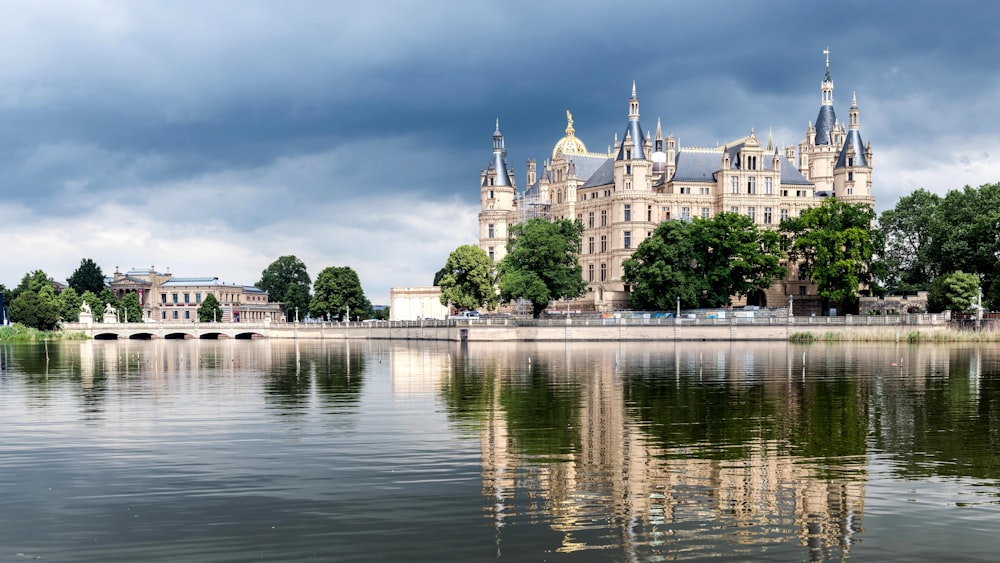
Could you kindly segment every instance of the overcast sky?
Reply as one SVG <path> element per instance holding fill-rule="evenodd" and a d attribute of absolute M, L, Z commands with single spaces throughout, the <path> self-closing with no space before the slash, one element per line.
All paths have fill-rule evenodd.
<path fill-rule="evenodd" d="M 687 2 L 662 0 L 618 2 L 328 1 L 55 1 L 0 2 L 0 282 L 12 288 L 27 271 L 41 268 L 56 280 L 65 280 L 85 257 L 95 260 L 105 273 L 149 266 L 181 276 L 217 276 L 226 283 L 254 284 L 267 264 L 287 253 L 303 259 L 312 278 L 326 266 L 352 266 L 374 304 L 388 304 L 389 287 L 428 285 L 453 249 L 477 241 L 479 172 L 490 160 L 495 121 L 498 117 L 519 190 L 524 188 L 526 159 L 544 160 L 565 129 L 565 110 L 573 111 L 576 133 L 591 149 L 603 151 L 625 127 L 628 95 L 635 80 L 643 128 L 655 129 L 656 119 L 685 146 L 712 146 L 745 136 L 752 128 L 783 146 L 800 142 L 819 111 L 825 48 L 829 47 L 837 118 L 846 123 L 852 92 L 857 92 L 863 140 L 873 145 L 878 212 L 920 187 L 936 192 L 1000 181 L 1000 55 L 995 41 L 1000 4 L 990 1 L 913 2 Z"/>

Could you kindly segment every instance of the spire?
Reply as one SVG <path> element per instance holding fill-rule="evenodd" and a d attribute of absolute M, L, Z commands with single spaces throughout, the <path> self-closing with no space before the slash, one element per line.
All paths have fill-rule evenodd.
<path fill-rule="evenodd" d="M 663 140 L 661 122 L 660 118 L 658 116 L 655 138 L 656 140 L 661 141 Z"/>
<path fill-rule="evenodd" d="M 857 106 L 856 92 L 852 96 L 852 103 L 849 114 L 849 127 L 844 144 L 838 157 L 836 168 L 840 168 L 854 166 L 869 166 L 868 160 L 870 153 L 865 147 L 859 129 L 859 110 Z"/>
<path fill-rule="evenodd" d="M 832 144 L 832 135 L 837 124 L 837 120 L 833 106 L 833 96 L 834 84 L 830 76 L 829 63 L 829 56 L 830 52 L 828 48 L 822 51 L 826 58 L 826 73 L 825 78 L 821 85 L 821 105 L 816 123 L 815 145 L 827 145 Z"/>
<path fill-rule="evenodd" d="M 496 175 L 494 186 L 513 186 L 510 177 L 509 170 L 505 161 L 506 153 L 502 134 L 499 128 L 499 120 L 497 117 L 495 130 L 493 134 L 493 154 L 491 166 L 494 170 Z"/>
<path fill-rule="evenodd" d="M 773 150 L 773 132 L 771 128 L 769 128 L 767 147 L 768 152 L 769 151 Z"/>
<path fill-rule="evenodd" d="M 635 148 L 631 154 L 631 158 L 640 159 L 646 159 L 647 157 L 641 143 L 645 137 L 639 123 L 639 100 L 636 93 L 636 88 L 635 81 L 633 81 L 631 95 L 629 99 L 629 109 L 626 136 L 636 143 Z M 624 160 L 626 156 L 624 147 L 618 152 L 617 160 Z"/>

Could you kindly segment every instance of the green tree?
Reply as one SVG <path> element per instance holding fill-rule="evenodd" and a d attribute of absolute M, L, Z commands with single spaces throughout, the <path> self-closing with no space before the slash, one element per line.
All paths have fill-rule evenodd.
<path fill-rule="evenodd" d="M 293 255 L 287 255 L 278 258 L 263 270 L 261 279 L 255 286 L 267 292 L 271 302 L 283 302 L 285 311 L 286 321 L 295 320 L 296 310 L 300 308 L 303 316 L 308 309 L 310 302 L 309 291 L 311 280 L 304 263 Z"/>
<path fill-rule="evenodd" d="M 443 267 L 437 271 L 434 276 L 432 286 L 439 286 L 441 280 L 445 274 L 446 270 L 445 267 Z"/>
<path fill-rule="evenodd" d="M 507 245 L 507 254 L 498 266 L 498 279 L 501 301 L 507 303 L 519 299 L 531 300 L 533 317 L 537 319 L 552 300 L 577 298 L 583 295 L 586 288 L 578 256 L 583 226 L 579 221 L 560 219 L 552 221 L 537 218 L 510 227 L 510 238 Z"/>
<path fill-rule="evenodd" d="M 309 307 L 309 311 L 311 315 L 318 318 L 328 315 L 342 319 L 349 311 L 352 319 L 367 318 L 372 317 L 372 307 L 363 290 L 357 273 L 351 267 L 329 267 L 320 272 L 316 279 L 313 289 L 314 295 Z"/>
<path fill-rule="evenodd" d="M 40 292 L 43 288 L 47 286 L 51 287 L 54 281 L 43 271 L 39 269 L 25 274 L 22 279 L 19 285 L 12 291 L 10 296 L 12 300 L 17 298 L 23 291 L 32 291 L 36 293 Z"/>
<path fill-rule="evenodd" d="M 59 308 L 61 317 L 64 322 L 77 322 L 79 319 L 80 307 L 83 300 L 79 294 L 71 287 L 68 287 L 58 295 Z"/>
<path fill-rule="evenodd" d="M 98 296 L 100 301 L 100 304 L 98 308 L 94 310 L 95 314 L 102 314 L 106 304 L 111 304 L 113 308 L 118 308 L 120 304 L 119 300 L 111 289 L 105 286 L 100 292 Z"/>
<path fill-rule="evenodd" d="M 886 273 L 883 282 L 890 291 L 899 292 L 910 292 L 927 289 L 940 271 L 941 264 L 932 258 L 934 235 L 941 228 L 937 225 L 940 197 L 923 189 L 919 189 L 908 196 L 902 197 L 893 209 L 887 210 L 882 213 L 879 220 L 879 229 L 885 242 L 885 248 L 882 258 Z"/>
<path fill-rule="evenodd" d="M 21 292 L 11 304 L 11 320 L 39 330 L 54 330 L 59 325 L 59 307 L 56 300 L 45 296 L 30 289 Z"/>
<path fill-rule="evenodd" d="M 81 260 L 81 264 L 67 280 L 69 287 L 72 288 L 79 294 L 90 291 L 96 294 L 100 292 L 105 286 L 105 279 L 101 269 L 92 259 L 86 258 Z"/>
<path fill-rule="evenodd" d="M 829 197 L 821 205 L 804 210 L 799 217 L 782 221 L 781 226 L 787 237 L 789 260 L 801 261 L 799 267 L 811 281 L 815 282 L 825 310 L 832 304 L 838 304 L 838 311 L 846 311 L 848 306 L 856 310 L 860 286 L 873 283 L 873 259 L 883 246 L 880 232 L 872 227 L 875 214 L 870 206 L 863 204 L 851 204 Z"/>
<path fill-rule="evenodd" d="M 934 279 L 927 303 L 928 311 L 932 313 L 937 313 L 945 311 L 968 312 L 978 300 L 979 282 L 979 277 L 975 274 L 958 271 L 953 273 L 941 275 Z"/>
<path fill-rule="evenodd" d="M 451 305 L 460 309 L 476 309 L 484 306 L 490 310 L 494 309 L 499 301 L 495 286 L 496 282 L 495 267 L 493 261 L 486 252 L 476 245 L 462 245 L 450 254 L 442 271 L 444 272 L 437 284 L 441 289 L 440 301 L 444 305 Z"/>
<path fill-rule="evenodd" d="M 658 226 L 652 236 L 641 242 L 631 257 L 623 262 L 623 281 L 632 285 L 630 299 L 633 306 L 641 309 L 672 310 L 679 299 L 683 307 L 694 307 L 699 305 L 702 292 L 705 287 L 704 281 L 697 268 L 698 261 L 691 232 L 692 224 L 684 221 L 665 221 Z"/>
<path fill-rule="evenodd" d="M 138 296 L 137 292 L 129 292 L 121 298 L 120 306 L 121 310 L 118 311 L 119 316 L 123 322 L 142 322 L 143 318 L 141 305 Z"/>
<path fill-rule="evenodd" d="M 633 255 L 623 263 L 624 273 L 623 280 L 632 285 L 631 302 L 635 308 L 667 310 L 673 309 L 679 296 L 683 306 L 725 307 L 730 305 L 733 296 L 746 297 L 752 301 L 777 278 L 785 275 L 781 262 L 780 235 L 774 231 L 758 229 L 748 216 L 730 213 L 721 213 L 709 219 L 695 218 L 691 223 L 676 221 L 662 223 L 650 238 L 643 241 Z"/>
<path fill-rule="evenodd" d="M 197 313 L 199 322 L 214 322 L 222 319 L 222 312 L 221 307 L 214 294 L 209 293 L 198 308 Z"/>

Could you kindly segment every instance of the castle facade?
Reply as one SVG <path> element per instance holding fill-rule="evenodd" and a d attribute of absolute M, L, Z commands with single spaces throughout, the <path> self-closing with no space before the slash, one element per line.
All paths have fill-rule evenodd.
<path fill-rule="evenodd" d="M 575 134 L 573 118 L 568 110 L 566 131 L 539 168 L 535 160 L 528 160 L 524 191 L 519 191 L 506 161 L 506 150 L 497 120 L 491 160 L 481 172 L 481 211 L 479 215 L 479 245 L 497 263 L 505 256 L 510 226 L 536 217 L 578 219 L 584 227 L 579 258 L 588 287 L 581 309 L 609 310 L 628 307 L 628 287 L 622 281 L 622 264 L 662 221 L 712 217 L 721 212 L 745 213 L 761 228 L 776 228 L 783 219 L 794 217 L 828 197 L 875 206 L 872 191 L 873 155 L 871 145 L 862 144 L 856 95 L 852 98 L 847 126 L 837 119 L 833 104 L 833 84 L 827 51 L 826 74 L 821 84 L 821 103 L 816 122 L 808 125 L 804 140 L 796 147 L 776 147 L 769 134 L 765 144 L 754 131 L 721 146 L 709 148 L 683 147 L 673 135 L 664 136 L 659 118 L 653 135 L 640 124 L 639 99 L 633 82 L 623 133 L 605 153 L 590 152 Z M 750 304 L 780 306 L 788 302 L 789 296 L 815 295 L 815 286 L 800 277 L 793 264 L 785 280 L 776 280 L 768 290 L 750 299 Z"/>

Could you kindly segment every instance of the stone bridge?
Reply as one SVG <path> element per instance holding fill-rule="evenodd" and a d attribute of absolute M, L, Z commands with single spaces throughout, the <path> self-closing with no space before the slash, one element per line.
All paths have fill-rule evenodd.
<path fill-rule="evenodd" d="M 81 332 L 94 339 L 101 340 L 127 339 L 136 340 L 169 339 L 243 339 L 266 338 L 270 336 L 270 323 L 172 322 L 157 322 L 155 323 L 63 323 L 62 329 L 66 332 Z"/>

